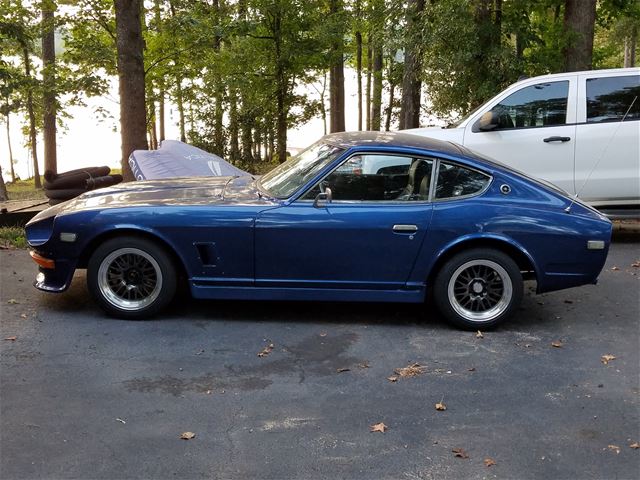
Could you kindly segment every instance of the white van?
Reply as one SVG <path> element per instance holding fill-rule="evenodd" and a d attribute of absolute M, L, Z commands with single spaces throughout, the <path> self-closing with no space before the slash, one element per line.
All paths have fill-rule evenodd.
<path fill-rule="evenodd" d="M 555 74 L 526 79 L 515 83 L 457 123 L 447 128 L 428 128 L 410 129 L 405 132 L 458 143 L 532 175 L 549 181 L 613 216 L 637 216 L 640 211 L 640 67 Z"/>

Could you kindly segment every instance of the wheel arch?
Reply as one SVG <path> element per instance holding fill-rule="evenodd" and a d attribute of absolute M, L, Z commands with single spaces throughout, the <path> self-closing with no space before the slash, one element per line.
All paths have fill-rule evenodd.
<path fill-rule="evenodd" d="M 77 268 L 86 268 L 92 253 L 100 244 L 117 237 L 132 236 L 146 239 L 154 242 L 162 247 L 174 262 L 179 274 L 188 278 L 188 273 L 184 261 L 170 242 L 155 232 L 133 227 L 123 227 L 110 230 L 102 231 L 90 239 L 83 248 L 78 260 Z"/>
<path fill-rule="evenodd" d="M 536 263 L 526 249 L 513 240 L 498 236 L 485 235 L 483 236 L 463 237 L 449 244 L 440 251 L 429 271 L 427 279 L 427 287 L 431 288 L 436 276 L 444 264 L 455 255 L 463 251 L 473 248 L 491 248 L 502 252 L 510 256 L 516 263 L 523 274 L 523 278 L 527 280 L 532 279 L 538 281 L 539 270 Z"/>

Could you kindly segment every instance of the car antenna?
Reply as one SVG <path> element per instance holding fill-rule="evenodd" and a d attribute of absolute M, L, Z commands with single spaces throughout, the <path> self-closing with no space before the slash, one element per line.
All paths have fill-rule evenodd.
<path fill-rule="evenodd" d="M 586 178 L 580 188 L 576 192 L 569 205 L 565 208 L 565 212 L 570 213 L 572 207 L 576 200 L 582 192 L 588 181 L 590 180 L 591 176 L 599 164 L 602 160 L 612 141 L 616 135 L 620 127 L 626 118 L 636 101 L 639 96 L 636 95 L 614 131 L 608 141 L 600 156 L 597 161 L 594 165 Z"/>

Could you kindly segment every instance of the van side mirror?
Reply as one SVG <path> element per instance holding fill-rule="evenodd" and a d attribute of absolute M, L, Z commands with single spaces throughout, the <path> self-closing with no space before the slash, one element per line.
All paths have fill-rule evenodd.
<path fill-rule="evenodd" d="M 499 116 L 497 112 L 490 110 L 492 111 L 485 112 L 476 123 L 474 126 L 473 131 L 489 131 L 493 130 L 499 126 Z"/>
<path fill-rule="evenodd" d="M 330 188 L 326 187 L 324 191 L 318 194 L 315 198 L 313 205 L 316 208 L 320 208 L 332 202 L 332 192 Z"/>

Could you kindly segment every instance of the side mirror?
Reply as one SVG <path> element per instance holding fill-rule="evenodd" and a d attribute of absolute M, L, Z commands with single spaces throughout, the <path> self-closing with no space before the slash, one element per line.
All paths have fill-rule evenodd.
<path fill-rule="evenodd" d="M 326 187 L 324 191 L 318 194 L 315 199 L 313 205 L 315 208 L 319 208 L 323 207 L 327 204 L 332 202 L 332 192 L 330 188 Z"/>
<path fill-rule="evenodd" d="M 477 122 L 474 126 L 476 131 L 489 131 L 493 130 L 499 126 L 499 117 L 498 113 L 492 110 L 484 113 Z"/>

